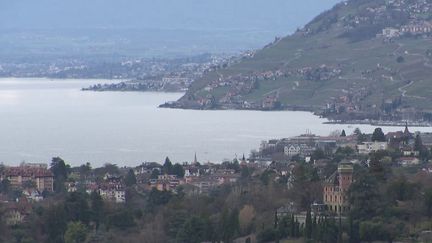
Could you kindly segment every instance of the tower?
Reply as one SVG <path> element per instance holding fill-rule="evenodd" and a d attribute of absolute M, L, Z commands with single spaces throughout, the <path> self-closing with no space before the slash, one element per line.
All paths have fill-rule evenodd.
<path fill-rule="evenodd" d="M 193 165 L 197 165 L 198 163 L 197 156 L 196 152 L 195 152 Z"/>
<path fill-rule="evenodd" d="M 353 180 L 353 163 L 340 163 L 337 170 L 334 174 L 327 179 L 324 185 L 323 198 L 324 203 L 325 203 L 330 211 L 339 215 L 345 213 L 349 208 L 349 204 L 347 198 L 347 192 Z"/>
<path fill-rule="evenodd" d="M 240 164 L 240 165 L 244 167 L 247 166 L 247 162 L 244 154 L 243 154 Z"/>
<path fill-rule="evenodd" d="M 339 183 L 339 188 L 340 188 L 342 192 L 346 192 L 349 188 L 353 180 L 353 165 L 350 163 L 342 163 L 338 165 Z"/>

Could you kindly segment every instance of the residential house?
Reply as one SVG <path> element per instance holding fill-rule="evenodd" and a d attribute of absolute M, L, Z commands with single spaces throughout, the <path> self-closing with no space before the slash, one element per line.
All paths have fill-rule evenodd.
<path fill-rule="evenodd" d="M 111 183 L 118 184 L 122 182 L 122 176 L 120 175 L 115 175 L 108 173 L 106 173 L 103 178 L 104 181 L 108 183 Z"/>
<path fill-rule="evenodd" d="M 391 147 L 395 149 L 400 149 L 406 146 L 407 145 L 413 145 L 415 140 L 413 135 L 409 130 L 407 124 L 404 131 L 390 132 L 386 135 L 387 140 L 389 147 Z"/>
<path fill-rule="evenodd" d="M 398 161 L 399 165 L 400 165 L 404 167 L 406 167 L 418 165 L 420 164 L 420 160 L 418 158 L 414 157 L 401 157 Z"/>
<path fill-rule="evenodd" d="M 416 151 L 412 146 L 404 146 L 401 150 L 402 153 L 404 157 L 418 157 L 420 155 L 420 151 Z"/>
<path fill-rule="evenodd" d="M 28 201 L 25 197 L 21 197 L 15 202 L 8 203 L 5 210 L 4 218 L 6 225 L 13 226 L 23 223 L 26 218 L 30 213 L 31 209 L 31 206 Z"/>
<path fill-rule="evenodd" d="M 175 191 L 177 188 L 181 183 L 181 182 L 176 175 L 160 175 L 159 174 L 158 179 L 150 179 L 149 183 L 151 188 L 154 188 L 159 191 Z"/>
<path fill-rule="evenodd" d="M 198 167 L 196 166 L 185 166 L 184 169 L 185 167 L 185 172 L 184 177 L 199 177 L 200 175 L 200 171 Z"/>
<path fill-rule="evenodd" d="M 204 178 L 196 178 L 188 183 L 187 185 L 189 185 L 193 186 L 193 189 L 190 194 L 207 194 L 212 190 L 218 186 L 220 182 L 214 178 L 206 177 Z"/>
<path fill-rule="evenodd" d="M 146 174 L 152 174 L 153 170 L 157 170 L 160 173 L 162 169 L 162 166 L 159 164 L 155 162 L 146 162 L 141 165 L 135 168 L 134 171 L 135 175 Z"/>
<path fill-rule="evenodd" d="M 12 187 L 17 188 L 23 188 L 24 182 L 31 181 L 35 183 L 37 190 L 42 191 L 46 190 L 47 191 L 53 191 L 53 184 L 54 178 L 52 172 L 45 167 L 43 167 L 38 164 L 38 166 L 32 166 L 28 164 L 23 164 L 17 167 L 6 167 L 4 171 L 0 176 L 0 179 L 8 179 Z"/>
<path fill-rule="evenodd" d="M 100 185 L 99 184 L 99 189 L 98 191 L 101 197 L 105 200 L 114 202 L 119 203 L 124 203 L 126 200 L 126 193 L 124 189 L 123 185 L 114 183 L 104 183 Z"/>
<path fill-rule="evenodd" d="M 393 28 L 385 28 L 384 30 L 383 28 L 382 35 L 386 38 L 395 38 L 400 36 L 400 32 L 399 29 Z"/>
<path fill-rule="evenodd" d="M 293 202 L 290 203 L 277 209 L 276 211 L 276 215 L 278 220 L 282 219 L 286 217 L 290 217 L 296 213 L 297 211 L 297 209 L 295 207 Z"/>
<path fill-rule="evenodd" d="M 43 200 L 43 197 L 41 193 L 35 189 L 25 189 L 23 192 L 23 194 L 27 199 L 30 202 L 39 202 Z"/>
<path fill-rule="evenodd" d="M 26 216 L 27 216 L 25 212 L 16 206 L 15 205 L 11 205 L 6 209 L 5 214 L 4 216 L 6 225 L 11 226 L 17 225 L 23 223 L 24 220 Z"/>
<path fill-rule="evenodd" d="M 94 182 L 90 182 L 92 183 L 87 183 L 86 186 L 86 193 L 88 194 L 92 194 L 90 193 L 95 192 L 99 193 L 99 186 Z"/>
<path fill-rule="evenodd" d="M 325 205 L 327 205 L 328 210 L 334 213 L 339 214 L 343 214 L 349 210 L 349 206 L 347 196 L 347 192 L 349 188 L 353 181 L 353 164 L 349 163 L 340 163 L 336 172 L 325 181 L 324 185 L 323 200 Z"/>

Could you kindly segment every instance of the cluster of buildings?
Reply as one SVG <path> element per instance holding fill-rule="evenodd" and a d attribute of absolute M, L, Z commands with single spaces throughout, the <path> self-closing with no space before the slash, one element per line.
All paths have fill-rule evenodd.
<path fill-rule="evenodd" d="M 106 173 L 102 178 L 96 179 L 93 175 L 77 180 L 72 180 L 65 183 L 68 192 L 74 192 L 80 189 L 84 189 L 88 194 L 95 192 L 99 194 L 105 201 L 117 203 L 126 203 L 126 187 L 124 181 L 124 177 L 120 175 Z"/>
<path fill-rule="evenodd" d="M 363 140 L 359 141 L 359 134 L 346 136 L 345 132 L 328 136 L 317 136 L 309 132 L 299 136 L 288 138 L 263 141 L 258 152 L 247 161 L 244 155 L 240 160 L 218 164 L 206 163 L 201 165 L 195 156 L 193 163 L 184 163 L 179 170 L 170 169 L 171 173 L 166 173 L 167 168 L 157 163 L 145 163 L 132 169 L 136 179 L 135 188 L 140 191 L 158 190 L 176 193 L 181 192 L 190 195 L 207 194 L 218 186 L 235 184 L 241 177 L 242 168 L 253 168 L 254 173 L 270 170 L 275 171 L 276 179 L 286 176 L 288 189 L 293 186 L 293 171 L 298 160 L 292 158 L 296 156 L 304 159 L 306 163 L 313 163 L 314 167 L 318 169 L 318 175 L 323 176 L 323 169 L 329 161 L 325 159 L 313 159 L 314 151 L 320 150 L 327 154 L 333 154 L 340 148 L 350 148 L 358 153 L 353 157 L 347 157 L 339 164 L 337 170 L 323 181 L 323 196 L 322 203 L 315 203 L 312 208 L 317 211 L 324 211 L 329 212 L 333 215 L 343 215 L 349 208 L 346 194 L 353 180 L 353 164 L 363 162 L 367 163 L 370 161 L 361 161 L 364 156 L 376 151 L 392 149 L 394 151 L 399 151 L 401 155 L 397 160 L 398 166 L 414 166 L 420 164 L 421 154 L 421 149 L 432 149 L 432 133 L 411 133 L 406 125 L 403 131 L 389 132 L 379 141 L 371 141 L 371 134 L 363 134 Z M 37 202 L 43 200 L 42 193 L 54 191 L 54 178 L 53 174 L 46 164 L 34 164 L 24 163 L 19 166 L 11 167 L 2 167 L 0 171 L 0 181 L 9 180 L 11 188 L 22 190 L 22 195 L 13 202 L 7 202 L 6 216 L 8 225 L 14 225 L 22 222 L 31 209 L 31 202 Z M 125 177 L 119 174 L 113 174 L 107 173 L 103 176 L 96 177 L 93 172 L 82 174 L 77 170 L 73 170 L 65 184 L 68 193 L 84 189 L 87 193 L 97 192 L 104 200 L 115 203 L 124 203 L 126 199 L 126 186 Z M 283 215 L 292 212 L 292 208 L 280 208 L 276 214 Z M 424 172 L 432 173 L 432 166 L 423 168 Z M 5 196 L 0 194 L 0 202 L 6 202 Z M 275 154 L 280 155 L 279 159 L 275 159 Z M 303 219 L 305 215 L 299 215 Z"/>
<path fill-rule="evenodd" d="M 274 139 L 267 141 L 262 141 L 259 149 L 258 158 L 271 160 L 274 155 L 278 154 L 282 154 L 285 158 L 289 158 L 297 155 L 303 157 L 310 157 L 315 150 L 320 149 L 327 152 L 331 153 L 336 151 L 340 147 L 350 147 L 355 148 L 357 144 L 357 137 L 352 135 L 348 136 L 342 136 L 338 135 L 330 136 L 319 136 L 309 133 L 298 136 L 289 138 L 278 139 Z"/>
<path fill-rule="evenodd" d="M 409 34 L 414 35 L 419 35 L 428 34 L 432 33 L 432 23 L 431 23 L 427 21 L 421 21 L 417 22 L 413 22 L 409 24 L 401 26 L 400 28 L 387 27 L 382 30 L 382 36 L 389 39 L 398 37 Z"/>
<path fill-rule="evenodd" d="M 150 190 L 155 189 L 159 191 L 170 191 L 176 193 L 178 192 L 179 186 L 181 186 L 183 192 L 190 194 L 206 194 L 215 188 L 222 185 L 235 183 L 240 177 L 240 173 L 234 169 L 228 168 L 222 164 L 211 164 L 213 163 L 200 164 L 195 157 L 194 163 L 184 163 L 182 166 L 185 175 L 181 176 L 172 174 L 167 174 L 163 173 L 163 168 L 161 165 L 154 163 L 145 163 L 135 168 L 135 172 L 137 179 L 138 187 L 139 187 L 145 190 Z M 239 165 L 246 163 L 246 159 L 243 157 L 242 161 Z M 151 176 L 157 173 L 157 176 Z"/>
<path fill-rule="evenodd" d="M 34 188 L 41 193 L 44 191 L 52 192 L 53 190 L 54 177 L 52 173 L 48 168 L 48 164 L 40 164 L 24 163 L 19 166 L 13 167 L 4 167 L 3 171 L 0 174 L 0 180 L 2 181 L 6 179 L 10 182 L 10 186 L 15 189 L 25 189 L 29 187 L 33 187 Z"/>
<path fill-rule="evenodd" d="M 224 77 L 223 75 L 220 75 L 208 84 L 203 90 L 209 92 L 221 88 L 229 89 L 223 96 L 217 100 L 212 95 L 200 97 L 196 101 L 200 107 L 205 107 L 213 105 L 217 105 L 227 109 L 235 108 L 248 109 L 276 109 L 277 107 L 278 95 L 268 95 L 260 102 L 251 102 L 245 101 L 243 96 L 251 93 L 254 89 L 258 88 L 260 82 L 273 81 L 283 77 L 295 76 L 301 80 L 320 81 L 328 80 L 341 74 L 341 70 L 337 68 L 324 65 L 322 65 L 315 67 L 306 67 L 293 70 L 282 70 L 282 69 L 257 72 L 250 74 L 241 74 Z M 295 86 L 299 85 L 298 81 Z"/>
<path fill-rule="evenodd" d="M 310 161 L 312 153 L 319 149 L 328 154 L 333 153 L 339 148 L 350 147 L 360 155 L 367 155 L 373 152 L 391 149 L 394 151 L 399 151 L 402 156 L 399 160 L 399 165 L 404 166 L 416 165 L 420 163 L 420 151 L 414 146 L 418 135 L 421 140 L 424 147 L 428 149 L 432 148 L 432 133 L 411 133 L 406 125 L 405 131 L 390 132 L 385 135 L 385 141 L 371 141 L 371 135 L 364 135 L 367 141 L 359 141 L 356 134 L 345 136 L 341 136 L 336 134 L 331 136 L 318 136 L 309 133 L 294 137 L 281 139 L 274 139 L 262 142 L 258 152 L 254 155 L 257 160 L 274 160 L 285 161 L 295 156 L 299 156 L 306 159 L 306 161 Z"/>
<path fill-rule="evenodd" d="M 418 0 L 414 1 L 406 0 L 388 0 L 387 2 L 387 6 L 395 10 L 400 11 L 407 11 L 414 14 L 425 14 L 429 13 L 432 9 L 432 4 L 430 1 L 426 0 Z"/>
<path fill-rule="evenodd" d="M 304 158 L 307 163 L 313 163 L 314 167 L 318 169 L 318 174 L 322 176 L 320 169 L 327 163 L 326 159 L 311 160 L 310 156 L 312 152 L 319 148 L 327 149 L 334 152 L 336 148 L 349 147 L 358 153 L 353 157 L 347 157 L 339 163 L 336 171 L 332 174 L 323 180 L 323 196 L 322 200 L 311 205 L 312 214 L 322 215 L 322 214 L 335 216 L 345 218 L 344 216 L 349 210 L 349 205 L 347 192 L 353 182 L 354 164 L 365 163 L 367 166 L 371 160 L 366 160 L 364 155 L 383 150 L 390 150 L 400 154 L 392 165 L 404 167 L 413 166 L 418 166 L 422 161 L 420 150 L 426 150 L 430 151 L 432 147 L 432 133 L 411 133 L 406 125 L 404 131 L 391 132 L 387 133 L 381 141 L 371 141 L 372 134 L 364 134 L 365 142 L 359 142 L 354 136 L 328 137 L 321 137 L 310 134 L 307 134 L 287 139 L 264 141 L 261 146 L 260 152 L 269 151 L 277 151 L 284 147 L 283 151 L 286 156 L 300 156 Z M 288 188 L 292 187 L 292 172 L 295 167 L 296 162 L 273 162 L 268 168 L 273 170 L 280 176 L 288 176 Z M 278 209 L 276 213 L 277 217 L 281 217 L 294 215 L 297 220 L 301 223 L 305 221 L 306 217 L 306 212 L 300 212 L 291 204 Z M 423 166 L 418 167 L 421 172 L 432 173 L 432 167 L 430 163 Z"/>
<path fill-rule="evenodd" d="M 23 163 L 19 166 L 7 167 L 2 167 L 0 174 L 0 181 L 3 183 L 8 180 L 9 191 L 20 191 L 23 193 L 12 201 L 10 201 L 5 191 L 0 193 L 0 203 L 5 205 L 5 223 L 8 225 L 15 225 L 20 223 L 30 214 L 32 206 L 31 207 L 31 202 L 38 202 L 43 200 L 43 193 L 48 192 L 52 192 L 54 189 L 54 177 L 46 164 L 27 163 Z"/>
<path fill-rule="evenodd" d="M 392 149 L 396 151 L 400 151 L 402 155 L 397 161 L 400 166 L 413 166 L 417 165 L 421 162 L 419 158 L 420 154 L 416 147 L 415 142 L 417 136 L 421 137 L 422 145 L 426 149 L 432 148 L 432 134 L 428 133 L 420 134 L 412 134 L 406 126 L 405 131 L 391 132 L 386 134 L 386 141 L 366 142 L 357 145 L 359 154 L 367 154 L 381 150 Z M 347 200 L 347 192 L 353 180 L 353 163 L 339 163 L 338 170 L 325 180 L 323 190 L 323 201 L 329 211 L 339 215 L 343 214 L 349 210 L 349 204 Z M 430 172 L 430 166 L 426 166 L 422 171 Z"/>
<path fill-rule="evenodd" d="M 432 33 L 432 24 L 424 18 L 432 11 L 432 2 L 425 0 L 418 0 L 414 1 L 402 0 L 388 0 L 385 6 L 371 7 L 367 8 L 367 13 L 354 17 L 354 24 L 369 23 L 375 19 L 379 19 L 384 20 L 393 18 L 389 16 L 389 12 L 399 12 L 402 20 L 406 16 L 408 20 L 406 24 L 399 26 L 384 28 L 382 32 L 379 36 L 382 36 L 386 38 L 394 38 L 409 34 L 414 35 L 423 35 Z"/>
<path fill-rule="evenodd" d="M 323 181 L 323 196 L 322 201 L 311 204 L 311 215 L 316 216 L 334 217 L 346 219 L 346 213 L 349 212 L 350 207 L 348 199 L 348 191 L 354 180 L 353 176 L 354 172 L 354 167 L 352 163 L 347 162 L 339 163 L 337 170 L 330 176 Z M 307 216 L 307 212 L 300 212 L 293 202 L 277 209 L 276 214 L 277 219 L 281 219 L 288 216 L 289 217 L 293 216 L 299 224 L 305 224 Z"/>

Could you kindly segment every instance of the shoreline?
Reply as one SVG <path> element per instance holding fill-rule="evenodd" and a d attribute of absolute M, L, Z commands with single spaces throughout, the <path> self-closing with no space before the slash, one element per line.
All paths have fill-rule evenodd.
<path fill-rule="evenodd" d="M 213 108 L 187 107 L 183 105 L 179 105 L 177 101 L 173 101 L 158 105 L 158 108 L 165 108 L 187 110 L 229 110 L 252 111 L 273 112 L 294 111 L 309 112 L 316 116 L 328 120 L 322 123 L 324 124 L 347 125 L 365 125 L 380 126 L 403 127 L 405 126 L 407 121 L 400 120 L 400 121 L 372 120 L 336 120 L 321 116 L 321 115 L 316 113 L 314 107 L 301 107 L 297 106 L 289 107 L 281 109 L 264 109 L 242 108 L 220 107 Z M 79 91 L 88 92 L 126 92 L 159 93 L 184 93 L 184 91 L 153 90 L 98 90 L 90 89 L 83 87 Z M 25 79 L 38 79 L 51 81 L 52 80 L 89 80 L 94 81 L 98 80 L 102 81 L 105 79 L 73 78 L 61 78 L 39 77 L 26 77 Z M 424 122 L 408 121 L 408 126 L 413 127 L 432 127 L 432 123 Z M 23 79 L 19 77 L 0 77 L 0 80 L 9 79 Z M 105 80 L 107 81 L 120 82 L 124 82 L 124 79 L 116 79 L 112 80 Z"/>
<path fill-rule="evenodd" d="M 158 108 L 172 109 L 189 110 L 205 110 L 209 111 L 228 110 L 237 111 L 235 110 L 244 111 L 250 111 L 273 112 L 295 111 L 304 112 L 308 112 L 314 114 L 312 115 L 328 120 L 322 124 L 347 125 L 368 125 L 375 126 L 398 127 L 404 127 L 407 125 L 411 127 L 432 127 L 432 123 L 424 122 L 406 121 L 402 120 L 398 121 L 373 120 L 347 120 L 343 121 L 339 120 L 333 120 L 329 118 L 322 116 L 313 111 L 315 109 L 302 109 L 298 107 L 294 109 L 250 109 L 242 108 L 238 109 L 232 108 L 222 108 L 224 107 L 216 108 L 202 108 L 186 107 L 177 105 L 176 101 L 172 102 L 167 102 L 158 106 Z"/>

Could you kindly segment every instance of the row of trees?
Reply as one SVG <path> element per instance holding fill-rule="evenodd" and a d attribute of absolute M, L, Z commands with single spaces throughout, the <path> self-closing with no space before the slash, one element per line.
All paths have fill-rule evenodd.
<path fill-rule="evenodd" d="M 338 224 L 334 218 L 329 218 L 325 216 L 316 217 L 316 216 L 312 218 L 310 210 L 306 215 L 306 220 L 304 224 L 300 224 L 294 215 L 289 216 L 275 221 L 276 227 L 272 228 L 268 228 L 262 231 L 258 236 L 258 240 L 262 242 L 279 241 L 280 239 L 293 238 L 303 238 L 308 240 L 312 242 L 319 242 L 328 243 L 341 242 L 341 237 L 342 232 L 341 223 Z"/>

